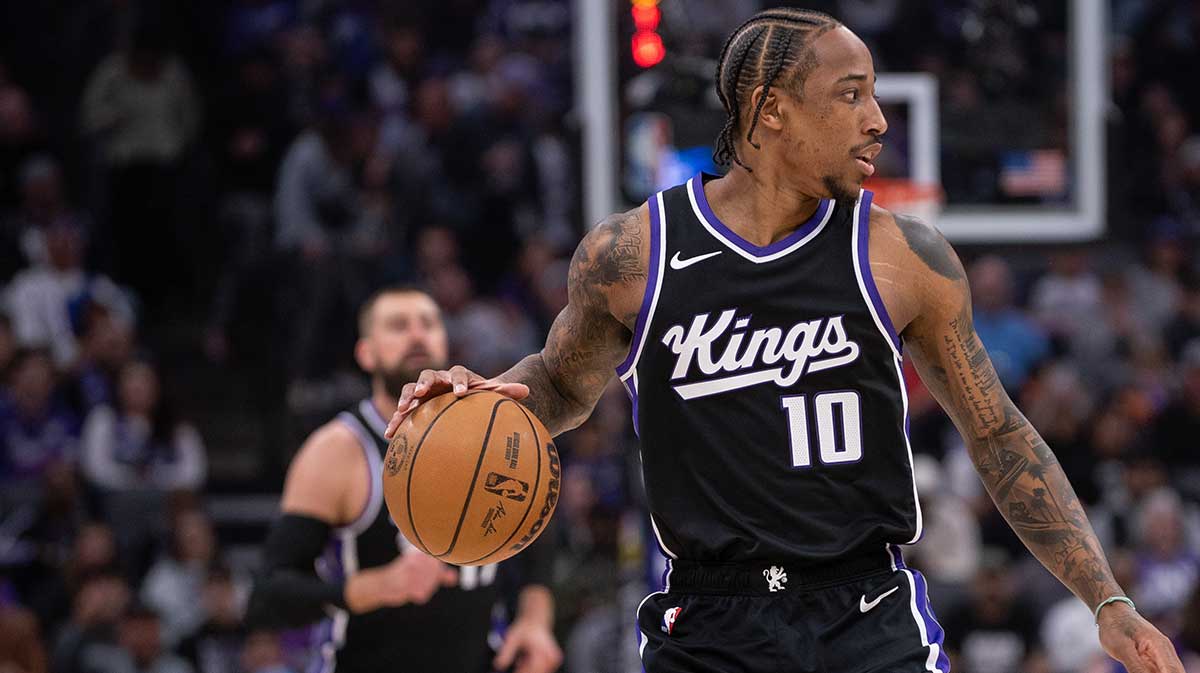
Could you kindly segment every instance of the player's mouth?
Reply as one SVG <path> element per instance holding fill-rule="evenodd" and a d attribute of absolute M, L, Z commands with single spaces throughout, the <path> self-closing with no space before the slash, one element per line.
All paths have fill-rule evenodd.
<path fill-rule="evenodd" d="M 868 177 L 872 176 L 875 171 L 874 160 L 883 149 L 882 143 L 874 143 L 854 152 L 855 160 L 860 170 Z"/>
<path fill-rule="evenodd" d="M 421 349 L 413 349 L 404 355 L 403 360 L 405 362 L 419 361 L 426 362 L 431 359 L 431 355 L 427 350 Z"/>

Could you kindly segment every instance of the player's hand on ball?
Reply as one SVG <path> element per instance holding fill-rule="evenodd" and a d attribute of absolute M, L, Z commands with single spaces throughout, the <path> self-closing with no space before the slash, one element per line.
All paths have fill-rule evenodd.
<path fill-rule="evenodd" d="M 494 667 L 499 671 L 506 671 L 515 663 L 514 673 L 550 673 L 557 670 L 562 662 L 563 654 L 549 627 L 527 620 L 517 619 L 507 631 L 503 643 L 493 662 Z"/>
<path fill-rule="evenodd" d="M 355 613 L 362 613 L 385 607 L 392 607 L 411 603 L 422 604 L 428 602 L 440 587 L 457 584 L 457 570 L 422 552 L 410 549 L 386 565 L 366 570 L 351 577 L 346 586 L 346 605 Z"/>
<path fill-rule="evenodd" d="M 1121 662 L 1130 673 L 1186 673 L 1171 641 L 1130 607 L 1118 602 L 1103 608 L 1100 613 L 1099 634 L 1102 646 L 1109 655 Z"/>
<path fill-rule="evenodd" d="M 451 391 L 460 396 L 476 390 L 491 390 L 516 400 L 524 399 L 529 393 L 528 386 L 520 383 L 501 382 L 494 378 L 486 379 L 460 365 L 456 365 L 447 370 L 439 370 L 425 369 L 419 376 L 417 381 L 406 384 L 398 401 L 397 409 L 387 427 L 385 437 L 390 440 L 406 417 L 414 411 L 422 402 Z"/>

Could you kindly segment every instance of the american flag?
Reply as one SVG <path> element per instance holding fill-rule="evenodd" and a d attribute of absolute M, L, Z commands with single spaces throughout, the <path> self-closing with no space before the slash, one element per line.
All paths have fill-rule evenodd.
<path fill-rule="evenodd" d="M 1005 195 L 1015 197 L 1060 197 L 1064 195 L 1067 180 L 1066 161 L 1062 150 L 1051 149 L 1047 150 L 1013 151 L 1003 153 L 1000 176 L 1001 190 Z"/>

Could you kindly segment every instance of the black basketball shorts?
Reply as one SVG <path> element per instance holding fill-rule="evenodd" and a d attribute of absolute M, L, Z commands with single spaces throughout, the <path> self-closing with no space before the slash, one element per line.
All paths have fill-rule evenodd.
<path fill-rule="evenodd" d="M 639 647 L 646 673 L 949 673 L 949 660 L 943 649 L 943 633 L 928 602 L 925 579 L 920 573 L 904 566 L 898 548 L 890 547 L 890 560 L 881 562 L 880 554 L 850 559 L 815 572 L 789 572 L 786 566 L 774 564 L 704 564 L 672 561 L 664 591 L 647 596 L 638 609 Z"/>

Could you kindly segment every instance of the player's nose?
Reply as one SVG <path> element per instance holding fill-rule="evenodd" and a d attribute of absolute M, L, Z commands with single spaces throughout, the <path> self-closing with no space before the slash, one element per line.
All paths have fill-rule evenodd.
<path fill-rule="evenodd" d="M 864 125 L 863 132 L 869 135 L 881 136 L 887 132 L 888 124 L 877 99 L 872 97 L 867 108 L 867 115 L 864 121 Z"/>

